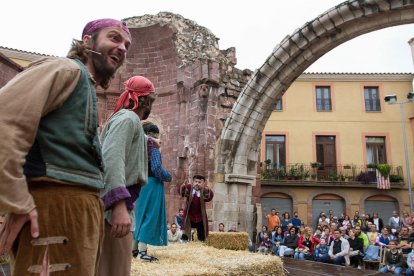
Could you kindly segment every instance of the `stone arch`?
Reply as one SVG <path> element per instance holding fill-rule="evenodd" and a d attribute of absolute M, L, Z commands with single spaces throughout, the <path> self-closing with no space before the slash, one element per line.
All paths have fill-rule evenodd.
<path fill-rule="evenodd" d="M 307 215 L 308 222 L 312 222 L 313 216 L 313 209 L 308 206 L 312 206 L 313 200 L 315 198 L 318 196 L 323 195 L 334 195 L 343 199 L 345 203 L 345 207 L 346 213 L 350 213 L 351 203 L 350 199 L 346 193 L 340 193 L 335 190 L 331 189 L 320 191 L 315 191 L 311 193 L 309 193 L 307 201 L 308 208 Z"/>
<path fill-rule="evenodd" d="M 297 210 L 297 195 L 293 192 L 286 190 L 281 191 L 283 192 L 270 192 L 262 193 L 260 196 L 261 198 L 266 196 L 269 195 L 276 193 L 280 194 L 284 194 L 288 196 L 292 199 L 292 205 L 293 211 Z"/>
<path fill-rule="evenodd" d="M 382 195 L 393 198 L 398 202 L 399 211 L 402 212 L 400 211 L 404 210 L 404 202 L 400 195 L 396 192 L 395 191 L 383 190 L 371 190 L 373 191 L 368 191 L 361 195 L 359 203 L 361 212 L 359 213 L 365 213 L 365 201 L 369 198 L 373 196 L 380 195 Z"/>
<path fill-rule="evenodd" d="M 253 206 L 251 202 L 251 190 L 245 186 L 255 185 L 255 178 L 259 146 L 264 127 L 272 112 L 272 107 L 290 86 L 296 78 L 302 74 L 309 66 L 326 53 L 345 42 L 364 34 L 392 26 L 414 23 L 414 0 L 348 0 L 330 9 L 316 18 L 306 23 L 291 35 L 286 37 L 278 44 L 262 66 L 256 70 L 236 101 L 228 118 L 225 123 L 219 139 L 216 144 L 215 172 L 214 187 L 217 196 L 213 201 L 217 203 L 225 203 L 230 205 L 241 206 L 239 215 L 243 216 L 249 221 L 253 221 Z M 230 221 L 238 221 L 237 217 L 230 212 L 224 213 L 213 208 L 213 219 L 222 219 Z M 224 194 L 229 189 L 236 191 L 236 195 Z M 246 230 L 252 232 L 252 226 L 246 225 Z"/>
<path fill-rule="evenodd" d="M 258 151 L 261 135 L 266 123 L 272 112 L 272 107 L 298 76 L 302 74 L 309 66 L 326 53 L 345 42 L 363 34 L 393 26 L 414 23 L 414 1 L 400 0 L 350 0 L 337 5 L 295 31 L 292 35 L 286 37 L 278 44 L 262 66 L 254 72 L 251 79 L 246 85 L 238 98 L 224 127 L 217 145 L 216 172 L 220 174 L 232 174 L 253 175 L 256 170 Z"/>

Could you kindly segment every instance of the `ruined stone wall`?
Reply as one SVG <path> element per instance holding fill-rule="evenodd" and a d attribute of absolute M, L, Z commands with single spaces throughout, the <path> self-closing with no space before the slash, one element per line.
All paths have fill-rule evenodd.
<path fill-rule="evenodd" d="M 142 75 L 150 79 L 154 84 L 158 93 L 158 97 L 153 106 L 152 114 L 149 119 L 157 124 L 161 130 L 163 164 L 173 175 L 173 181 L 165 184 L 168 220 L 171 222 L 174 215 L 183 204 L 183 200 L 176 194 L 176 187 L 195 174 L 205 175 L 209 182 L 209 187 L 214 187 L 214 175 L 215 145 L 221 131 L 235 101 L 252 74 L 250 70 L 242 71 L 234 67 L 236 63 L 236 56 L 234 48 L 221 51 L 218 47 L 217 38 L 208 30 L 192 21 L 171 13 L 161 13 L 154 16 L 148 15 L 126 19 L 132 35 L 133 40 L 127 56 L 127 61 L 112 81 L 110 87 L 105 91 L 98 91 L 100 121 L 102 126 L 112 112 L 116 101 L 123 88 L 123 82 L 130 77 L 136 75 Z M 208 208 L 212 208 L 211 202 Z"/>

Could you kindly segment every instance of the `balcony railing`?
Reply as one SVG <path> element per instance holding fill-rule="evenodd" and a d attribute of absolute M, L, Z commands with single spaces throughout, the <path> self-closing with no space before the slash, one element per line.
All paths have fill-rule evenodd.
<path fill-rule="evenodd" d="M 377 182 L 376 173 L 376 169 L 371 165 L 341 165 L 329 166 L 318 163 L 307 163 L 309 164 L 301 163 L 289 164 L 285 166 L 279 166 L 270 164 L 262 163 L 260 168 L 260 175 L 262 180 L 294 180 L 317 181 L 350 181 L 354 182 L 375 183 Z M 390 177 L 390 182 L 397 183 L 403 181 L 403 171 L 402 166 L 391 166 Z"/>

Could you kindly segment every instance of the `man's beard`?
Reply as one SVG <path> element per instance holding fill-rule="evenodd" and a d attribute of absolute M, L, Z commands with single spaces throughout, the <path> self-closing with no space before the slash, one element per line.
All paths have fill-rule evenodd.
<path fill-rule="evenodd" d="M 151 112 L 150 110 L 146 108 L 144 111 L 142 120 L 146 120 L 149 116 Z"/>
<path fill-rule="evenodd" d="M 107 59 L 108 57 L 106 53 L 103 49 L 100 49 L 95 46 L 92 50 L 101 53 L 100 55 L 96 54 L 92 54 L 92 64 L 93 64 L 96 76 L 100 76 L 98 77 L 103 80 L 108 80 L 113 76 L 115 72 L 119 67 L 119 66 L 115 68 L 108 65 Z"/>

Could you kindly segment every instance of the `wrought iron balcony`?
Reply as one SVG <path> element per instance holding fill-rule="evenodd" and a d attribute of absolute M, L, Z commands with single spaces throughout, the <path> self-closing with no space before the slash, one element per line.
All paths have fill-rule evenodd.
<path fill-rule="evenodd" d="M 329 166 L 318 163 L 301 163 L 289 164 L 285 166 L 274 166 L 269 162 L 267 163 L 262 163 L 260 167 L 260 176 L 261 180 L 290 181 L 301 182 L 305 181 L 316 182 L 357 182 L 367 184 L 375 184 L 377 181 L 375 165 L 340 165 Z M 402 166 L 392 166 L 389 174 L 391 183 L 403 185 L 403 171 Z"/>

